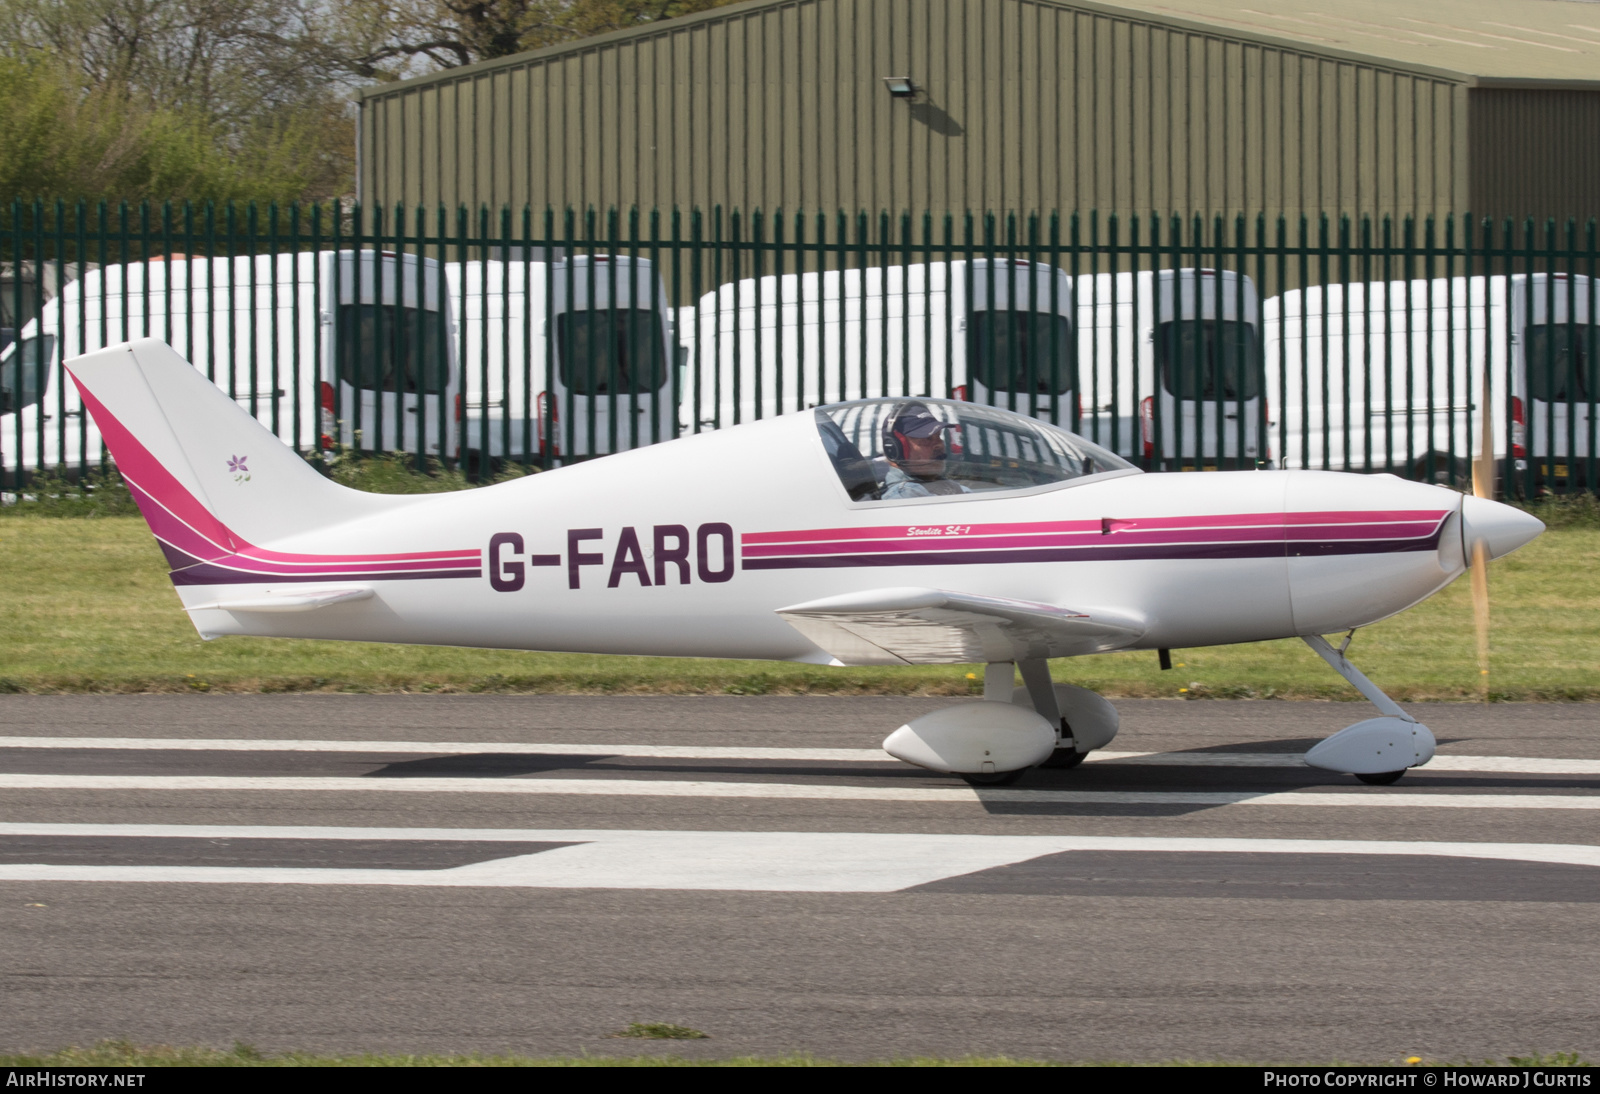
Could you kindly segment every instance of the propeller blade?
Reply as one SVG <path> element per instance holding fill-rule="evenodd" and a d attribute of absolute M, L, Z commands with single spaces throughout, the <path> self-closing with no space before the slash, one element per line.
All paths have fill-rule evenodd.
<path fill-rule="evenodd" d="M 1471 580 L 1471 590 L 1475 627 L 1480 699 L 1487 703 L 1489 692 L 1489 663 L 1490 609 L 1487 566 L 1489 561 L 1487 547 L 1484 540 L 1478 539 L 1472 545 Z"/>
<path fill-rule="evenodd" d="M 1479 536 L 1471 541 L 1471 588 L 1476 638 L 1480 699 L 1487 703 L 1489 696 L 1489 662 L 1490 610 L 1487 566 L 1489 555 L 1486 541 Z M 1493 420 L 1490 410 L 1491 389 L 1489 367 L 1485 364 L 1480 409 L 1480 452 L 1473 464 L 1473 489 L 1475 497 L 1492 500 L 1495 492 L 1495 475 L 1493 435 Z"/>
<path fill-rule="evenodd" d="M 1480 410 L 1480 452 L 1472 467 L 1473 491 L 1478 498 L 1493 499 L 1495 491 L 1495 474 L 1493 420 L 1490 410 L 1491 391 L 1489 370 L 1486 364 L 1484 374 Z"/>

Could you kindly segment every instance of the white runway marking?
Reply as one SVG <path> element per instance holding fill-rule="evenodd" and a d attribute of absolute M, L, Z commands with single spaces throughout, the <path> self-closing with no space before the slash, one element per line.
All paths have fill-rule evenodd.
<path fill-rule="evenodd" d="M 621 744 L 470 742 L 437 742 L 354 740 L 132 738 L 40 737 L 0 737 L 0 748 L 172 751 L 307 752 L 380 753 L 432 755 L 500 754 L 505 755 L 589 755 L 637 757 L 641 758 L 879 762 L 899 763 L 880 749 L 684 746 Z"/>
<path fill-rule="evenodd" d="M 793 799 L 953 803 L 1018 803 L 1100 805 L 1247 805 L 1289 807 L 1388 807 L 1600 810 L 1600 795 L 1420 793 L 1416 787 L 1341 791 L 1085 791 L 954 786 L 898 787 L 787 783 L 617 779 L 407 777 L 401 778 L 338 777 L 152 776 L 0 774 L 0 790 L 214 791 L 442 793 Z"/>
<path fill-rule="evenodd" d="M 1416 772 L 1440 771 L 1501 774 L 1600 775 L 1600 760 L 1586 759 L 1438 754 L 1428 764 L 1412 770 Z M 1087 758 L 1088 762 L 1101 761 L 1168 766 L 1241 767 L 1306 767 L 1301 753 L 1163 752 L 1094 752 Z"/>
<path fill-rule="evenodd" d="M 1600 866 L 1600 846 L 1554 844 L 1204 838 L 770 832 L 705 832 L 602 830 L 500 830 L 0 823 L 0 836 L 181 837 L 213 839 L 464 840 L 573 843 L 567 847 L 436 871 L 289 868 L 0 865 L 0 881 L 67 881 L 560 888 L 681 889 L 810 892 L 887 892 L 1066 851 L 1181 852 L 1435 856 Z"/>
<path fill-rule="evenodd" d="M 578 755 L 697 760 L 751 760 L 808 762 L 899 763 L 880 749 L 686 746 L 591 743 L 423 742 L 409 741 L 349 740 L 37 737 L 0 737 L 0 748 L 90 750 L 387 753 L 414 755 Z M 1086 761 L 1169 766 L 1304 768 L 1301 753 L 1191 752 L 1147 752 L 1102 750 L 1090 754 Z M 1600 760 L 1588 759 L 1458 755 L 1438 755 L 1422 770 L 1436 771 L 1560 775 L 1600 775 Z"/>

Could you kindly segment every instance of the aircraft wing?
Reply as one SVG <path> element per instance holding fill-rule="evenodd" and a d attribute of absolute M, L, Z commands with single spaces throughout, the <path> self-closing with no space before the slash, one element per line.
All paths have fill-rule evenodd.
<path fill-rule="evenodd" d="M 991 662 L 1079 655 L 1121 648 L 1137 640 L 1145 629 L 1138 623 L 1103 612 L 1087 613 L 1045 604 L 933 589 L 912 587 L 879 589 L 817 600 L 778 609 L 777 613 L 816 645 L 845 665 L 928 664 Z"/>

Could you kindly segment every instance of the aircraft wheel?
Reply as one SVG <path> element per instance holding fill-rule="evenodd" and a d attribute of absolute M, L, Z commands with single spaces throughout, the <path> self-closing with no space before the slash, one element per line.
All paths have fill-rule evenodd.
<path fill-rule="evenodd" d="M 1372 785 L 1390 785 L 1396 783 L 1405 773 L 1405 769 L 1397 771 L 1380 773 L 1359 773 L 1355 776 L 1364 783 Z"/>
<path fill-rule="evenodd" d="M 1087 754 L 1078 752 L 1074 747 L 1069 745 L 1054 750 L 1050 757 L 1040 764 L 1042 768 L 1059 770 L 1075 768 L 1085 761 Z"/>
<path fill-rule="evenodd" d="M 1006 786 L 1017 782 L 1028 769 L 1024 768 L 1012 771 L 991 773 L 963 773 L 959 776 L 973 786 Z"/>

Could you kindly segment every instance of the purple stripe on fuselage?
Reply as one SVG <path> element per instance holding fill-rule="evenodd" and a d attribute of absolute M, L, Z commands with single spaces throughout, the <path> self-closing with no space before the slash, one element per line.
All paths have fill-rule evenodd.
<path fill-rule="evenodd" d="M 401 580 L 465 578 L 478 578 L 482 576 L 481 566 L 451 568 L 452 563 L 441 563 L 440 568 L 430 571 L 332 571 L 317 573 L 262 574 L 229 566 L 226 559 L 209 562 L 197 559 L 168 544 L 162 543 L 172 569 L 170 576 L 174 585 L 262 584 L 323 582 L 330 583 L 359 580 Z"/>
<path fill-rule="evenodd" d="M 315 574 L 290 574 L 265 577 L 259 574 L 235 570 L 209 563 L 201 563 L 187 568 L 174 570 L 170 575 L 174 585 L 224 585 L 247 584 L 270 585 L 282 583 L 332 583 L 352 581 L 381 581 L 468 578 L 478 578 L 482 576 L 481 568 L 416 572 L 376 572 L 372 573 L 346 572 Z"/>
<path fill-rule="evenodd" d="M 903 552 L 773 558 L 744 558 L 743 570 L 866 567 L 1153 560 L 1195 560 L 1290 557 L 1421 552 L 1437 549 L 1439 533 L 1416 539 L 1391 540 L 1337 541 L 1315 543 L 1289 542 L 1157 544 L 1131 544 L 1113 547 L 1045 548 L 1015 550 Z"/>
<path fill-rule="evenodd" d="M 1015 536 L 946 536 L 917 539 L 862 540 L 778 545 L 745 545 L 742 550 L 744 559 L 864 553 L 923 553 L 936 546 L 951 551 L 979 550 L 983 551 L 1115 545 L 1118 550 L 1136 546 L 1206 543 L 1220 544 L 1249 542 L 1283 544 L 1285 539 L 1284 529 L 1239 528 L 1145 532 L 1118 532 L 1107 538 L 1098 532 Z M 1407 522 L 1393 524 L 1289 529 L 1287 538 L 1293 542 L 1364 539 L 1387 542 L 1430 535 L 1437 529 L 1437 522 Z"/>

